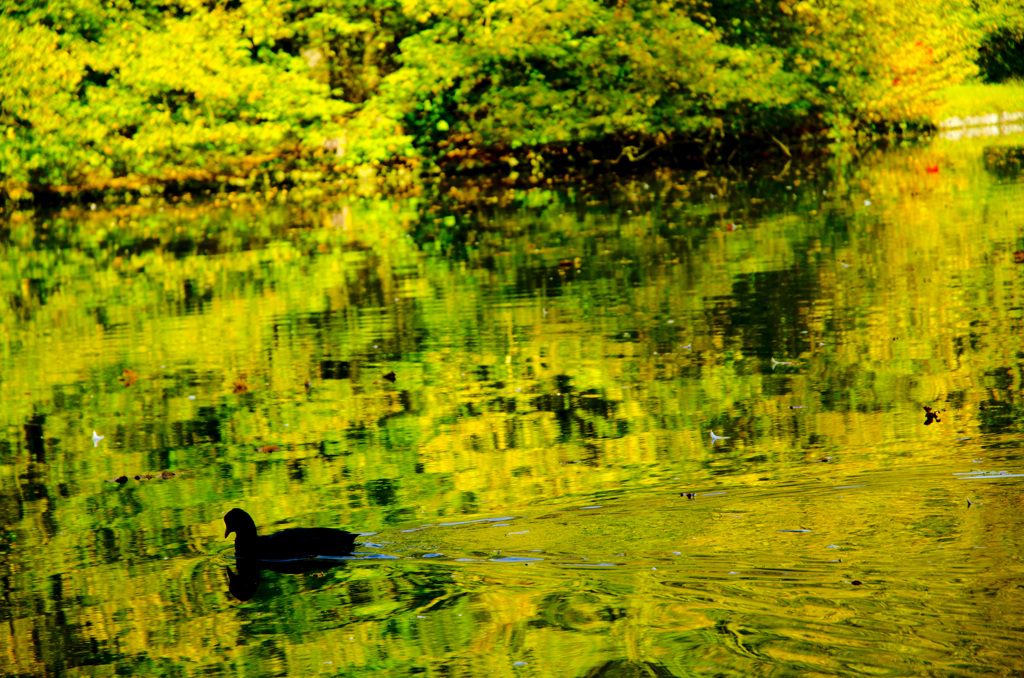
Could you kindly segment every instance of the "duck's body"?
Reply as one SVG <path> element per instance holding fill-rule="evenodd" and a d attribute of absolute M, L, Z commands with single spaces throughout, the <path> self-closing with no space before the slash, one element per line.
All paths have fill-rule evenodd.
<path fill-rule="evenodd" d="M 297 560 L 321 557 L 334 557 L 350 555 L 354 548 L 355 539 L 358 535 L 341 530 L 326 528 L 295 528 L 281 531 L 271 535 L 259 536 L 253 519 L 243 510 L 236 508 L 227 513 L 224 519 L 226 527 L 225 538 L 235 531 L 235 553 L 238 558 L 266 561 L 282 561 Z"/>

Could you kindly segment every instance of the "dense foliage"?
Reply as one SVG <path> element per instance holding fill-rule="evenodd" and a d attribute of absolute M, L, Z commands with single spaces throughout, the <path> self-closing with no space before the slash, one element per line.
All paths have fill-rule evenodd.
<path fill-rule="evenodd" d="M 978 63 L 985 80 L 989 82 L 1004 82 L 1008 80 L 1024 78 L 1024 3 L 1002 0 L 985 0 L 978 3 L 982 24 L 987 27 L 981 40 Z"/>
<path fill-rule="evenodd" d="M 845 132 L 860 125 L 922 120 L 928 115 L 929 96 L 942 86 L 973 75 L 980 45 L 990 60 L 1024 28 L 1024 15 L 993 0 L 979 6 L 965 0 L 924 0 L 896 5 L 885 0 L 717 0 L 603 2 L 596 0 L 403 0 L 274 0 L 130 2 L 126 0 L 1 1 L 0 10 L 0 192 L 15 200 L 39 189 L 127 188 L 144 192 L 157 183 L 228 182 L 249 186 L 330 179 L 335 173 L 386 163 L 413 163 L 457 150 L 470 161 L 477 150 L 614 140 L 629 149 L 679 138 L 772 133 L 781 129 L 831 129 Z"/>

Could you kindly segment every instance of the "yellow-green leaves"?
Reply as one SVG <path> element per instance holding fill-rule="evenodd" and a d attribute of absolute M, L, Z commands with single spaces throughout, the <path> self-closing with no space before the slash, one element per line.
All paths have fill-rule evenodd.
<path fill-rule="evenodd" d="M 81 79 L 83 63 L 60 44 L 60 36 L 44 26 L 25 26 L 0 14 L 0 124 L 13 124 L 29 126 L 42 133 L 48 133 L 59 129 L 65 122 L 65 113 L 72 100 L 74 90 Z"/>
<path fill-rule="evenodd" d="M 736 0 L 730 3 L 572 0 L 452 0 L 246 0 L 236 3 L 175 0 L 156 5 L 90 0 L 59 0 L 30 7 L 0 1 L 0 125 L 8 130 L 0 140 L 0 178 L 6 188 L 132 186 L 184 176 L 199 178 L 250 171 L 254 157 L 274 168 L 327 170 L 446 153 L 452 149 L 576 143 L 613 138 L 631 143 L 697 134 L 773 133 L 781 128 L 820 128 L 822 121 L 851 130 L 859 125 L 930 120 L 935 91 L 974 74 L 977 45 L 994 33 L 1024 37 L 1024 11 L 987 0 L 917 0 L 896 5 L 885 0 Z"/>

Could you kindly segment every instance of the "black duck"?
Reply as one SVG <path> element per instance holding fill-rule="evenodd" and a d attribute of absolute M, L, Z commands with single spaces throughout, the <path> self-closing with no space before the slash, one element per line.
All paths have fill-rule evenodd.
<path fill-rule="evenodd" d="M 225 515 L 224 519 L 226 527 L 225 537 L 229 536 L 232 532 L 236 533 L 235 552 L 237 558 L 264 561 L 284 561 L 328 557 L 348 556 L 353 552 L 355 539 L 358 535 L 341 530 L 329 528 L 296 528 L 284 530 L 270 535 L 258 536 L 255 523 L 249 514 L 238 508 L 234 508 Z"/>

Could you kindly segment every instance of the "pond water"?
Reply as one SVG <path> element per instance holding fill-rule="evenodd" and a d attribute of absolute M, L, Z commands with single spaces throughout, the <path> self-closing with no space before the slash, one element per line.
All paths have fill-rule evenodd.
<path fill-rule="evenodd" d="M 0 262 L 0 418 L 0 674 L 15 676 L 823 676 L 1020 675 L 1024 670 L 1024 430 L 1024 180 L 1020 137 L 928 142 L 815 165 L 769 161 L 760 168 L 671 171 L 571 190 L 515 190 L 374 203 L 327 198 L 302 204 L 180 201 L 29 217 L 5 215 Z M 297 573 L 263 570 L 247 592 L 228 586 L 240 573 L 222 518 L 235 506 L 250 512 L 263 535 L 291 527 L 334 527 L 360 533 L 355 553 Z"/>

